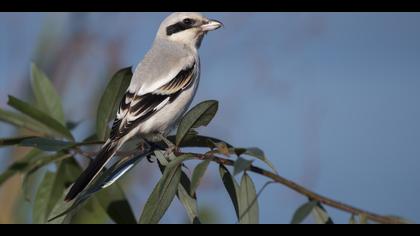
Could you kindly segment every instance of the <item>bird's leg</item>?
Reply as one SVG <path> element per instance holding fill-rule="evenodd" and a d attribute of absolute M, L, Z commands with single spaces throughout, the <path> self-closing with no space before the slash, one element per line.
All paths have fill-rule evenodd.
<path fill-rule="evenodd" d="M 150 151 L 152 149 L 152 145 L 148 142 L 146 140 L 142 139 L 138 146 L 139 149 L 141 153 L 144 153 Z M 152 155 L 150 154 L 146 156 L 147 161 L 150 163 L 154 163 L 154 160 L 152 159 Z"/>
<path fill-rule="evenodd" d="M 158 133 L 159 138 L 164 142 L 167 146 L 166 150 L 164 154 L 165 156 L 169 156 L 171 153 L 175 153 L 177 150 L 177 149 L 176 145 L 175 145 L 163 135 L 160 133 Z"/>

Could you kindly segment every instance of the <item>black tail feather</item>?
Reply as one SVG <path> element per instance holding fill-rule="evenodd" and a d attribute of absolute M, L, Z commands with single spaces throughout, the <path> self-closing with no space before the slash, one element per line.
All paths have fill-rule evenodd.
<path fill-rule="evenodd" d="M 82 173 L 75 182 L 72 186 L 70 190 L 65 197 L 65 201 L 70 201 L 74 199 L 80 192 L 84 190 L 86 186 L 90 183 L 103 168 L 106 164 L 109 159 L 115 154 L 118 144 L 113 142 L 108 141 L 102 148 L 95 158 Z"/>

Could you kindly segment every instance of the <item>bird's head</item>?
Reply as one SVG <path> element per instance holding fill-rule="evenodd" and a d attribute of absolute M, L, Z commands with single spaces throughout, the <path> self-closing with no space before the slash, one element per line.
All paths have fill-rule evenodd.
<path fill-rule="evenodd" d="M 205 17 L 199 13 L 191 12 L 177 12 L 170 15 L 161 23 L 157 36 L 158 38 L 165 39 L 175 42 L 184 44 L 188 46 L 197 48 L 199 47 L 204 36 L 207 32 L 215 30 L 223 26 L 223 24 L 216 20 L 211 20 Z"/>

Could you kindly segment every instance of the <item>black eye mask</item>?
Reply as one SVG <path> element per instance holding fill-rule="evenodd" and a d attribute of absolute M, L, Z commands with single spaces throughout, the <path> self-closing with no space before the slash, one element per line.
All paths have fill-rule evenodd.
<path fill-rule="evenodd" d="M 190 23 L 189 21 L 187 25 L 184 21 L 183 21 L 176 23 L 167 27 L 166 30 L 166 34 L 169 36 L 176 33 L 189 29 L 194 27 L 195 20 L 189 19 Z"/>

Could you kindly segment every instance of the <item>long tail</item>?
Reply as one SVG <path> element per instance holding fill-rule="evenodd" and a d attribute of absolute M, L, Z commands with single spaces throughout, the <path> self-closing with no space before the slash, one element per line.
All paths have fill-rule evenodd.
<path fill-rule="evenodd" d="M 75 182 L 72 186 L 70 190 L 65 197 L 65 201 L 71 201 L 95 178 L 104 167 L 110 158 L 115 154 L 119 146 L 117 141 L 115 142 L 108 140 L 102 148 L 95 158 L 82 173 Z"/>

